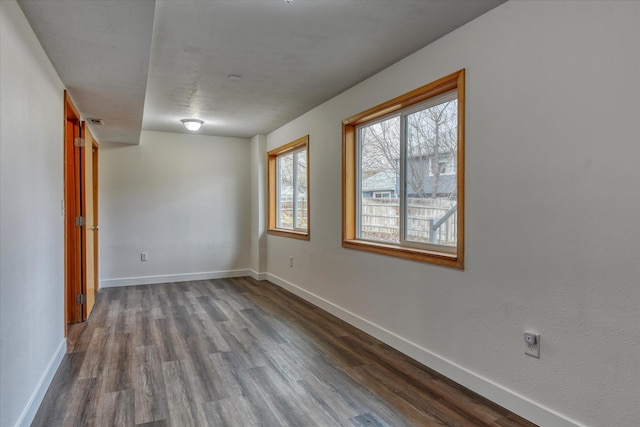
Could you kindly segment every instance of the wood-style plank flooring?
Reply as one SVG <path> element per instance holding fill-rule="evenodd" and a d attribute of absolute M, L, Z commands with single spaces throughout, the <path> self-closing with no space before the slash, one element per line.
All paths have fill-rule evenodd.
<path fill-rule="evenodd" d="M 68 350 L 36 416 L 33 426 L 355 426 L 534 426 L 528 422 L 447 379 L 333 316 L 269 282 L 258 282 L 249 277 L 102 289 L 90 320 L 69 329 Z"/>

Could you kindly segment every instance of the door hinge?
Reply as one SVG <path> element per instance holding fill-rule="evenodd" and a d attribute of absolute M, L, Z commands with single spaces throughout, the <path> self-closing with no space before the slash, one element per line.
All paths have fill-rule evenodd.
<path fill-rule="evenodd" d="M 78 296 L 77 294 L 76 300 L 77 304 L 86 304 L 87 299 L 85 294 L 79 294 Z"/>
<path fill-rule="evenodd" d="M 79 147 L 84 147 L 85 145 L 85 139 L 80 137 L 76 137 L 78 138 L 74 138 L 74 146 Z"/>
<path fill-rule="evenodd" d="M 85 226 L 86 224 L 86 217 L 84 216 L 79 216 L 75 218 L 75 225 L 78 226 Z"/>

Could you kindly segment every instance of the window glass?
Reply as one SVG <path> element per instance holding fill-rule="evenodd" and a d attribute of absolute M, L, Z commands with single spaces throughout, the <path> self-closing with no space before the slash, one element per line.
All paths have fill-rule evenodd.
<path fill-rule="evenodd" d="M 269 205 L 268 214 L 268 233 L 301 239 L 309 240 L 309 191 L 308 158 L 309 152 L 308 135 L 270 151 L 267 158 L 268 177 L 268 201 Z"/>
<path fill-rule="evenodd" d="M 360 192 L 359 238 L 388 242 L 400 243 L 400 214 L 398 197 L 390 197 L 392 190 L 395 194 L 399 176 L 400 132 L 400 122 L 399 117 L 393 117 L 388 119 L 359 128 L 361 185 Z"/>
<path fill-rule="evenodd" d="M 295 153 L 294 160 L 296 167 L 296 179 L 295 194 L 296 205 L 295 213 L 296 211 L 294 228 L 307 230 L 307 207 L 308 203 L 307 178 L 307 155 L 306 150 L 302 150 L 299 152 Z"/>
<path fill-rule="evenodd" d="M 406 129 L 405 186 L 406 225 L 405 239 L 409 242 L 456 247 L 456 196 L 457 182 L 454 164 L 457 156 L 457 101 L 455 92 L 438 100 L 436 104 L 418 110 L 405 116 Z"/>
<path fill-rule="evenodd" d="M 293 165 L 293 154 L 288 154 L 277 157 L 278 183 L 278 207 L 277 224 L 278 228 L 284 228 L 293 229 L 293 184 L 294 180 Z"/>

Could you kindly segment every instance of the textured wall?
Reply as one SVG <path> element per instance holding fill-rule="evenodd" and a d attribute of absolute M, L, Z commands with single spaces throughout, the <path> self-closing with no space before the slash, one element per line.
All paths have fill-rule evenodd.
<path fill-rule="evenodd" d="M 274 280 L 300 288 L 299 292 L 324 304 L 457 380 L 543 425 L 573 424 L 632 426 L 639 425 L 640 349 L 640 142 L 640 2 L 532 2 L 506 3 L 268 135 L 268 150 L 309 133 L 311 145 L 311 242 L 272 236 L 268 237 L 268 270 Z M 462 68 L 467 70 L 466 269 L 460 271 L 341 248 L 341 120 Z M 541 334 L 541 359 L 524 356 L 523 331 L 530 328 Z M 288 256 L 295 255 L 294 268 L 288 266 Z"/>
<path fill-rule="evenodd" d="M 12 1 L 0 1 L 0 426 L 12 426 L 21 420 L 29 424 L 42 396 L 38 392 L 45 391 L 64 349 L 64 279 L 64 230 L 61 202 L 63 196 L 63 86 L 17 4 Z"/>

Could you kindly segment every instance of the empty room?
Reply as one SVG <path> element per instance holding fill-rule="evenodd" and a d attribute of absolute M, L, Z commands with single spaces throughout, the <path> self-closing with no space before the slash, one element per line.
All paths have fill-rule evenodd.
<path fill-rule="evenodd" d="M 0 426 L 545 426 L 638 427 L 640 413 L 640 0 L 0 0 Z"/>

